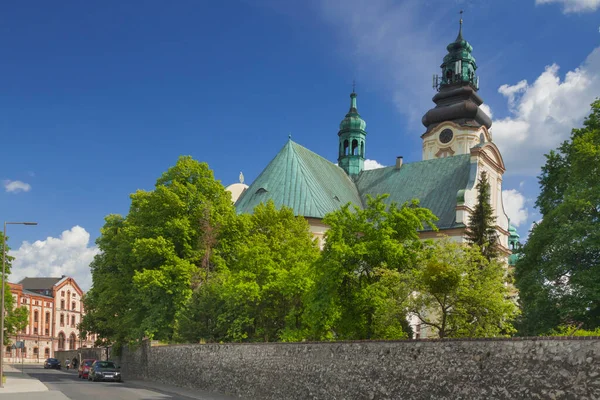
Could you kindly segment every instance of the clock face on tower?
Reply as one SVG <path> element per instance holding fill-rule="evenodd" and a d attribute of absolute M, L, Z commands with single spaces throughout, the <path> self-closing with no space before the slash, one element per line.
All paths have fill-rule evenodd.
<path fill-rule="evenodd" d="M 445 129 L 440 133 L 439 138 L 440 142 L 444 144 L 445 144 L 451 141 L 453 137 L 453 131 L 450 129 Z"/>

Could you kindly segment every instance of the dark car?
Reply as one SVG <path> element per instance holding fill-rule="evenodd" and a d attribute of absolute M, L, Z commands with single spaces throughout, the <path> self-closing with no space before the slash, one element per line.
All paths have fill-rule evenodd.
<path fill-rule="evenodd" d="M 92 365 L 88 373 L 88 380 L 95 381 L 111 380 L 114 381 L 121 382 L 121 374 L 118 367 L 111 361 L 95 361 Z"/>
<path fill-rule="evenodd" d="M 96 360 L 94 359 L 85 359 L 83 360 L 82 360 L 80 365 L 78 369 L 78 377 L 84 379 L 88 379 L 89 372 L 92 365 Z"/>
<path fill-rule="evenodd" d="M 44 363 L 44 369 L 61 369 L 61 364 L 59 360 L 55 358 L 48 358 Z"/>

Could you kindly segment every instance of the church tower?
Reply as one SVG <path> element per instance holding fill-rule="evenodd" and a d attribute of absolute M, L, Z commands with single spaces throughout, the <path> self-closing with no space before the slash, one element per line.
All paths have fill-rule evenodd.
<path fill-rule="evenodd" d="M 474 74 L 477 68 L 475 59 L 472 55 L 472 46 L 463 38 L 462 31 L 462 17 L 457 39 L 446 47 L 448 52 L 441 65 L 442 75 L 434 75 L 433 85 L 439 92 L 432 98 L 436 106 L 425 114 L 422 119 L 422 123 L 426 127 L 426 131 L 421 137 L 423 141 L 423 160 L 445 157 L 462 154 L 469 154 L 471 148 L 479 144 L 491 141 L 491 135 L 489 131 L 492 124 L 491 118 L 479 107 L 484 102 L 477 93 L 479 86 L 479 77 Z"/>
<path fill-rule="evenodd" d="M 357 103 L 356 101 L 357 95 L 354 90 L 350 95 L 351 100 L 349 111 L 341 122 L 338 134 L 339 138 L 339 148 L 338 165 L 351 177 L 359 175 L 364 169 L 366 129 L 366 122 L 360 116 L 357 110 Z"/>

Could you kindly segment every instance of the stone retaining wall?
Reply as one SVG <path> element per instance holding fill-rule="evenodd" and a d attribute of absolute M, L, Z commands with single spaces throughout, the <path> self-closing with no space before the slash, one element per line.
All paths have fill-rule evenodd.
<path fill-rule="evenodd" d="M 83 348 L 75 350 L 55 351 L 54 358 L 58 359 L 64 367 L 65 360 L 71 360 L 77 359 L 79 364 L 81 360 L 85 359 L 89 359 L 106 360 L 110 357 L 110 348 L 106 348 Z"/>
<path fill-rule="evenodd" d="M 367 399 L 535 399 L 600 398 L 600 337 L 542 338 L 480 340 L 438 340 L 239 344 L 198 344 L 159 346 L 153 347 L 147 342 L 133 351 L 125 349 L 120 360 L 124 379 L 143 379 L 235 395 L 250 400 Z"/>

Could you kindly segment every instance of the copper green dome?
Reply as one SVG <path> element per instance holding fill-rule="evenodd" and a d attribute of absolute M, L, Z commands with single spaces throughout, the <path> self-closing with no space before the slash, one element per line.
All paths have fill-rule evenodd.
<path fill-rule="evenodd" d="M 356 100 L 357 94 L 353 91 L 350 96 L 351 98 L 351 103 L 349 112 L 345 116 L 345 117 L 341 122 L 339 126 L 340 130 L 340 133 L 350 130 L 358 130 L 365 131 L 366 127 L 366 123 L 360 116 L 357 110 L 357 105 Z"/>

